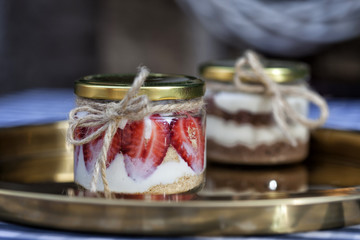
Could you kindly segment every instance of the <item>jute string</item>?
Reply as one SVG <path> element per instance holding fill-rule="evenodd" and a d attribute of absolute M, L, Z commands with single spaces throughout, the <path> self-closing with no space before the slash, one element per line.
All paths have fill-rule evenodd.
<path fill-rule="evenodd" d="M 91 187 L 91 191 L 95 192 L 100 170 L 104 189 L 105 198 L 111 198 L 111 193 L 106 176 L 106 163 L 107 153 L 112 140 L 118 128 L 124 128 L 126 122 L 139 120 L 143 119 L 147 116 L 154 114 L 161 114 L 179 112 L 196 111 L 204 107 L 203 98 L 197 98 L 192 100 L 172 102 L 163 104 L 164 103 L 151 102 L 146 95 L 137 95 L 141 87 L 149 74 L 149 70 L 145 67 L 141 67 L 137 76 L 136 76 L 132 85 L 125 96 L 121 101 L 102 101 L 77 97 L 77 107 L 72 110 L 69 115 L 69 128 L 67 134 L 67 141 L 74 145 L 82 145 L 88 143 L 97 138 L 104 133 L 103 145 L 99 154 L 96 158 L 96 160 L 92 176 Z M 75 134 L 76 129 L 84 127 L 87 128 L 95 127 L 99 127 L 97 130 L 81 139 L 76 139 Z M 83 116 L 79 118 L 79 113 L 87 113 Z"/>
<path fill-rule="evenodd" d="M 327 103 L 322 97 L 315 92 L 305 87 L 290 85 L 282 85 L 278 84 L 267 75 L 261 62 L 258 56 L 255 52 L 249 50 L 245 52 L 244 56 L 238 59 L 235 64 L 235 72 L 233 81 L 236 87 L 236 91 L 240 91 L 248 93 L 262 94 L 271 97 L 272 111 L 274 119 L 277 124 L 289 143 L 293 146 L 297 146 L 297 142 L 295 138 L 291 133 L 289 128 L 288 119 L 301 124 L 310 129 L 316 128 L 324 124 L 329 114 Z M 318 119 L 310 119 L 293 109 L 285 98 L 289 96 L 295 96 L 303 98 L 315 104 L 319 108 L 320 112 Z M 220 90 L 234 90 L 234 87 L 230 85 L 211 83 L 206 86 L 211 89 Z M 243 79 L 250 79 L 248 83 L 241 80 Z"/>

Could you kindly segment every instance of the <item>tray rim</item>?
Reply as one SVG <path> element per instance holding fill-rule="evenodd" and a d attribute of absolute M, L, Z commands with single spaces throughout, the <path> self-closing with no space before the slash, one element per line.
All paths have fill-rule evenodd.
<path fill-rule="evenodd" d="M 215 208 L 220 207 L 273 207 L 281 205 L 284 206 L 312 205 L 355 200 L 360 200 L 360 187 L 353 187 L 339 188 L 335 189 L 342 192 L 342 195 L 328 196 L 330 195 L 322 196 L 324 195 L 314 196 L 305 196 L 309 193 L 285 194 L 291 197 L 263 199 L 243 199 L 228 201 L 230 200 L 218 200 L 174 201 L 148 201 L 133 199 L 110 199 L 61 195 L 45 193 L 39 193 L 4 189 L 0 188 L 0 196 L 7 196 L 55 202 L 93 204 L 97 205 L 122 206 L 156 207 L 177 207 L 181 208 L 202 207 L 211 207 Z M 326 193 L 334 190 L 314 190 L 313 193 Z M 278 195 L 285 195 L 281 193 L 274 193 L 273 196 Z"/>
<path fill-rule="evenodd" d="M 311 214 L 312 221 L 325 221 L 320 226 L 305 222 L 305 226 L 291 226 L 291 222 L 297 221 L 295 215 L 289 215 L 290 219 L 286 218 L 288 209 L 297 212 L 302 211 L 308 206 L 312 209 L 327 209 L 331 211 L 332 203 L 346 204 L 351 206 L 360 204 L 360 194 L 355 194 L 343 196 L 332 196 L 310 197 L 305 201 L 301 198 L 285 199 L 285 202 L 280 199 L 244 200 L 227 202 L 218 200 L 216 205 L 206 204 L 202 201 L 168 202 L 163 201 L 155 202 L 145 202 L 141 200 L 128 200 L 124 199 L 118 200 L 75 197 L 61 196 L 39 193 L 29 193 L 21 191 L 7 190 L 0 189 L 0 201 L 12 201 L 17 205 L 25 201 L 25 206 L 21 207 L 24 212 L 19 212 L 11 210 L 0 211 L 0 219 L 11 222 L 31 226 L 77 232 L 115 234 L 125 234 L 125 236 L 237 236 L 289 234 L 307 231 L 313 231 L 343 227 L 360 224 L 360 219 L 358 215 L 358 211 L 347 219 L 340 219 L 333 223 L 334 217 L 329 221 L 322 216 Z M 76 213 L 69 213 L 75 215 L 76 222 L 81 218 L 83 222 L 87 216 L 84 211 L 88 210 L 92 216 L 100 210 L 108 210 L 115 211 L 117 220 L 129 217 L 129 212 L 135 211 L 135 216 L 140 217 L 137 223 L 142 221 L 138 211 L 148 213 L 156 211 L 155 215 L 144 219 L 147 224 L 152 221 L 153 217 L 166 216 L 167 209 L 173 213 L 171 218 L 166 217 L 166 221 L 170 221 L 169 229 L 152 229 L 153 225 L 144 230 L 140 225 L 134 229 L 121 226 L 106 228 L 98 222 L 96 227 L 91 228 L 79 223 L 60 223 L 54 219 L 50 220 L 58 212 L 57 208 L 63 209 L 69 205 L 73 207 L 80 207 L 82 214 Z M 220 216 L 209 218 L 204 218 L 204 212 L 210 212 L 212 215 L 221 212 L 226 214 L 227 221 L 233 221 L 237 224 L 243 224 L 244 212 L 258 213 L 265 214 L 267 208 L 276 213 L 275 218 L 270 224 L 254 230 L 228 229 L 223 230 L 221 226 L 212 226 Z M 192 221 L 184 223 L 184 213 L 186 219 L 194 215 L 187 216 L 187 213 L 194 211 L 201 216 L 201 223 L 190 227 Z M 178 222 L 184 224 L 185 229 L 171 227 L 175 212 L 180 214 Z M 40 206 L 44 204 L 51 213 L 46 213 L 46 210 L 32 209 L 33 205 Z M 33 215 L 34 211 L 44 216 L 40 220 L 29 216 Z M 105 222 L 116 221 L 113 214 L 111 218 Z M 99 215 L 97 221 L 109 215 Z M 66 218 L 65 214 L 61 214 L 60 220 Z M 285 216 L 285 222 L 279 219 Z M 209 231 L 208 226 L 215 228 Z M 131 223 L 135 219 L 126 221 Z M 254 221 L 258 224 L 259 219 Z M 337 220 L 338 215 L 334 216 Z M 232 215 L 228 216 L 230 211 Z"/>

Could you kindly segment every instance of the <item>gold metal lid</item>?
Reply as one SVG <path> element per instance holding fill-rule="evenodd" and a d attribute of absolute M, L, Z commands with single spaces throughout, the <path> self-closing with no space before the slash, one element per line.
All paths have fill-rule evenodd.
<path fill-rule="evenodd" d="M 309 76 L 309 67 L 305 63 L 292 61 L 270 60 L 261 61 L 265 67 L 266 72 L 272 79 L 278 83 L 288 83 L 300 80 L 306 80 Z M 232 82 L 234 74 L 234 70 L 235 60 L 223 60 L 219 61 L 208 62 L 201 64 L 199 70 L 201 77 L 206 79 L 219 81 L 226 82 Z M 248 79 L 242 79 L 245 81 Z"/>
<path fill-rule="evenodd" d="M 195 77 L 179 75 L 155 74 L 150 74 L 140 89 L 139 94 L 140 95 L 146 94 L 151 101 L 170 100 L 186 100 L 204 96 L 205 90 L 204 81 Z M 75 93 L 77 96 L 94 99 L 115 100 L 122 100 L 130 88 L 136 75 L 134 74 L 101 74 L 99 75 L 92 75 L 81 78 L 75 82 Z"/>

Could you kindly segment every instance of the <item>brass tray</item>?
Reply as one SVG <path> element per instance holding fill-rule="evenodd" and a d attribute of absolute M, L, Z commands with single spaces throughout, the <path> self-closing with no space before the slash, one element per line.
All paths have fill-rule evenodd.
<path fill-rule="evenodd" d="M 77 231 L 147 235 L 237 235 L 289 233 L 341 227 L 360 223 L 360 137 L 359 133 L 328 130 L 320 130 L 312 134 L 310 157 L 302 164 L 277 167 L 237 167 L 208 164 L 206 187 L 199 194 L 189 194 L 162 196 L 119 195 L 117 199 L 108 200 L 96 195 L 78 190 L 73 182 L 73 164 L 72 147 L 65 143 L 66 122 L 59 122 L 54 124 L 0 129 L 0 219 L 27 225 Z"/>

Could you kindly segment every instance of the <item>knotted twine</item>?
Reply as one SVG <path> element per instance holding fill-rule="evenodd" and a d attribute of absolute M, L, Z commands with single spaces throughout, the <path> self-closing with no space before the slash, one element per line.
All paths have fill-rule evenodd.
<path fill-rule="evenodd" d="M 145 66 L 139 68 L 139 72 L 135 78 L 131 87 L 125 96 L 121 101 L 104 101 L 77 97 L 76 101 L 77 107 L 72 110 L 69 115 L 69 126 L 67 134 L 67 141 L 72 144 L 78 146 L 88 143 L 104 134 L 103 144 L 100 152 L 96 158 L 95 164 L 92 176 L 91 187 L 91 192 L 96 192 L 96 187 L 99 173 L 101 169 L 101 176 L 104 188 L 104 193 L 106 198 L 111 198 L 111 192 L 109 188 L 109 184 L 106 177 L 106 165 L 107 153 L 112 140 L 116 132 L 119 127 L 123 129 L 128 121 L 135 121 L 143 119 L 148 116 L 154 114 L 162 114 L 178 112 L 198 111 L 204 107 L 203 97 L 184 101 L 177 101 L 169 103 L 151 102 L 146 95 L 138 95 L 140 89 L 150 72 Z M 84 128 L 99 127 L 97 130 L 81 139 L 75 138 L 75 132 L 77 128 Z M 85 113 L 83 117 L 79 117 L 79 113 Z"/>
<path fill-rule="evenodd" d="M 300 86 L 282 85 L 277 83 L 272 79 L 268 75 L 265 71 L 263 66 L 258 56 L 255 52 L 249 50 L 245 52 L 244 56 L 238 59 L 235 64 L 235 71 L 233 81 L 236 87 L 236 91 L 240 91 L 248 93 L 262 94 L 271 98 L 272 112 L 274 119 L 281 131 L 288 141 L 293 146 L 297 146 L 297 142 L 294 136 L 290 132 L 289 125 L 287 120 L 289 119 L 294 122 L 301 124 L 309 129 L 314 129 L 324 124 L 329 114 L 327 103 L 322 97 L 315 92 L 307 88 Z M 319 107 L 320 113 L 318 119 L 310 119 L 293 109 L 285 99 L 289 96 L 297 96 L 305 99 Z M 208 87 L 215 90 L 230 90 L 230 87 L 223 84 L 207 84 Z M 242 79 L 246 79 L 250 81 L 246 84 Z"/>

